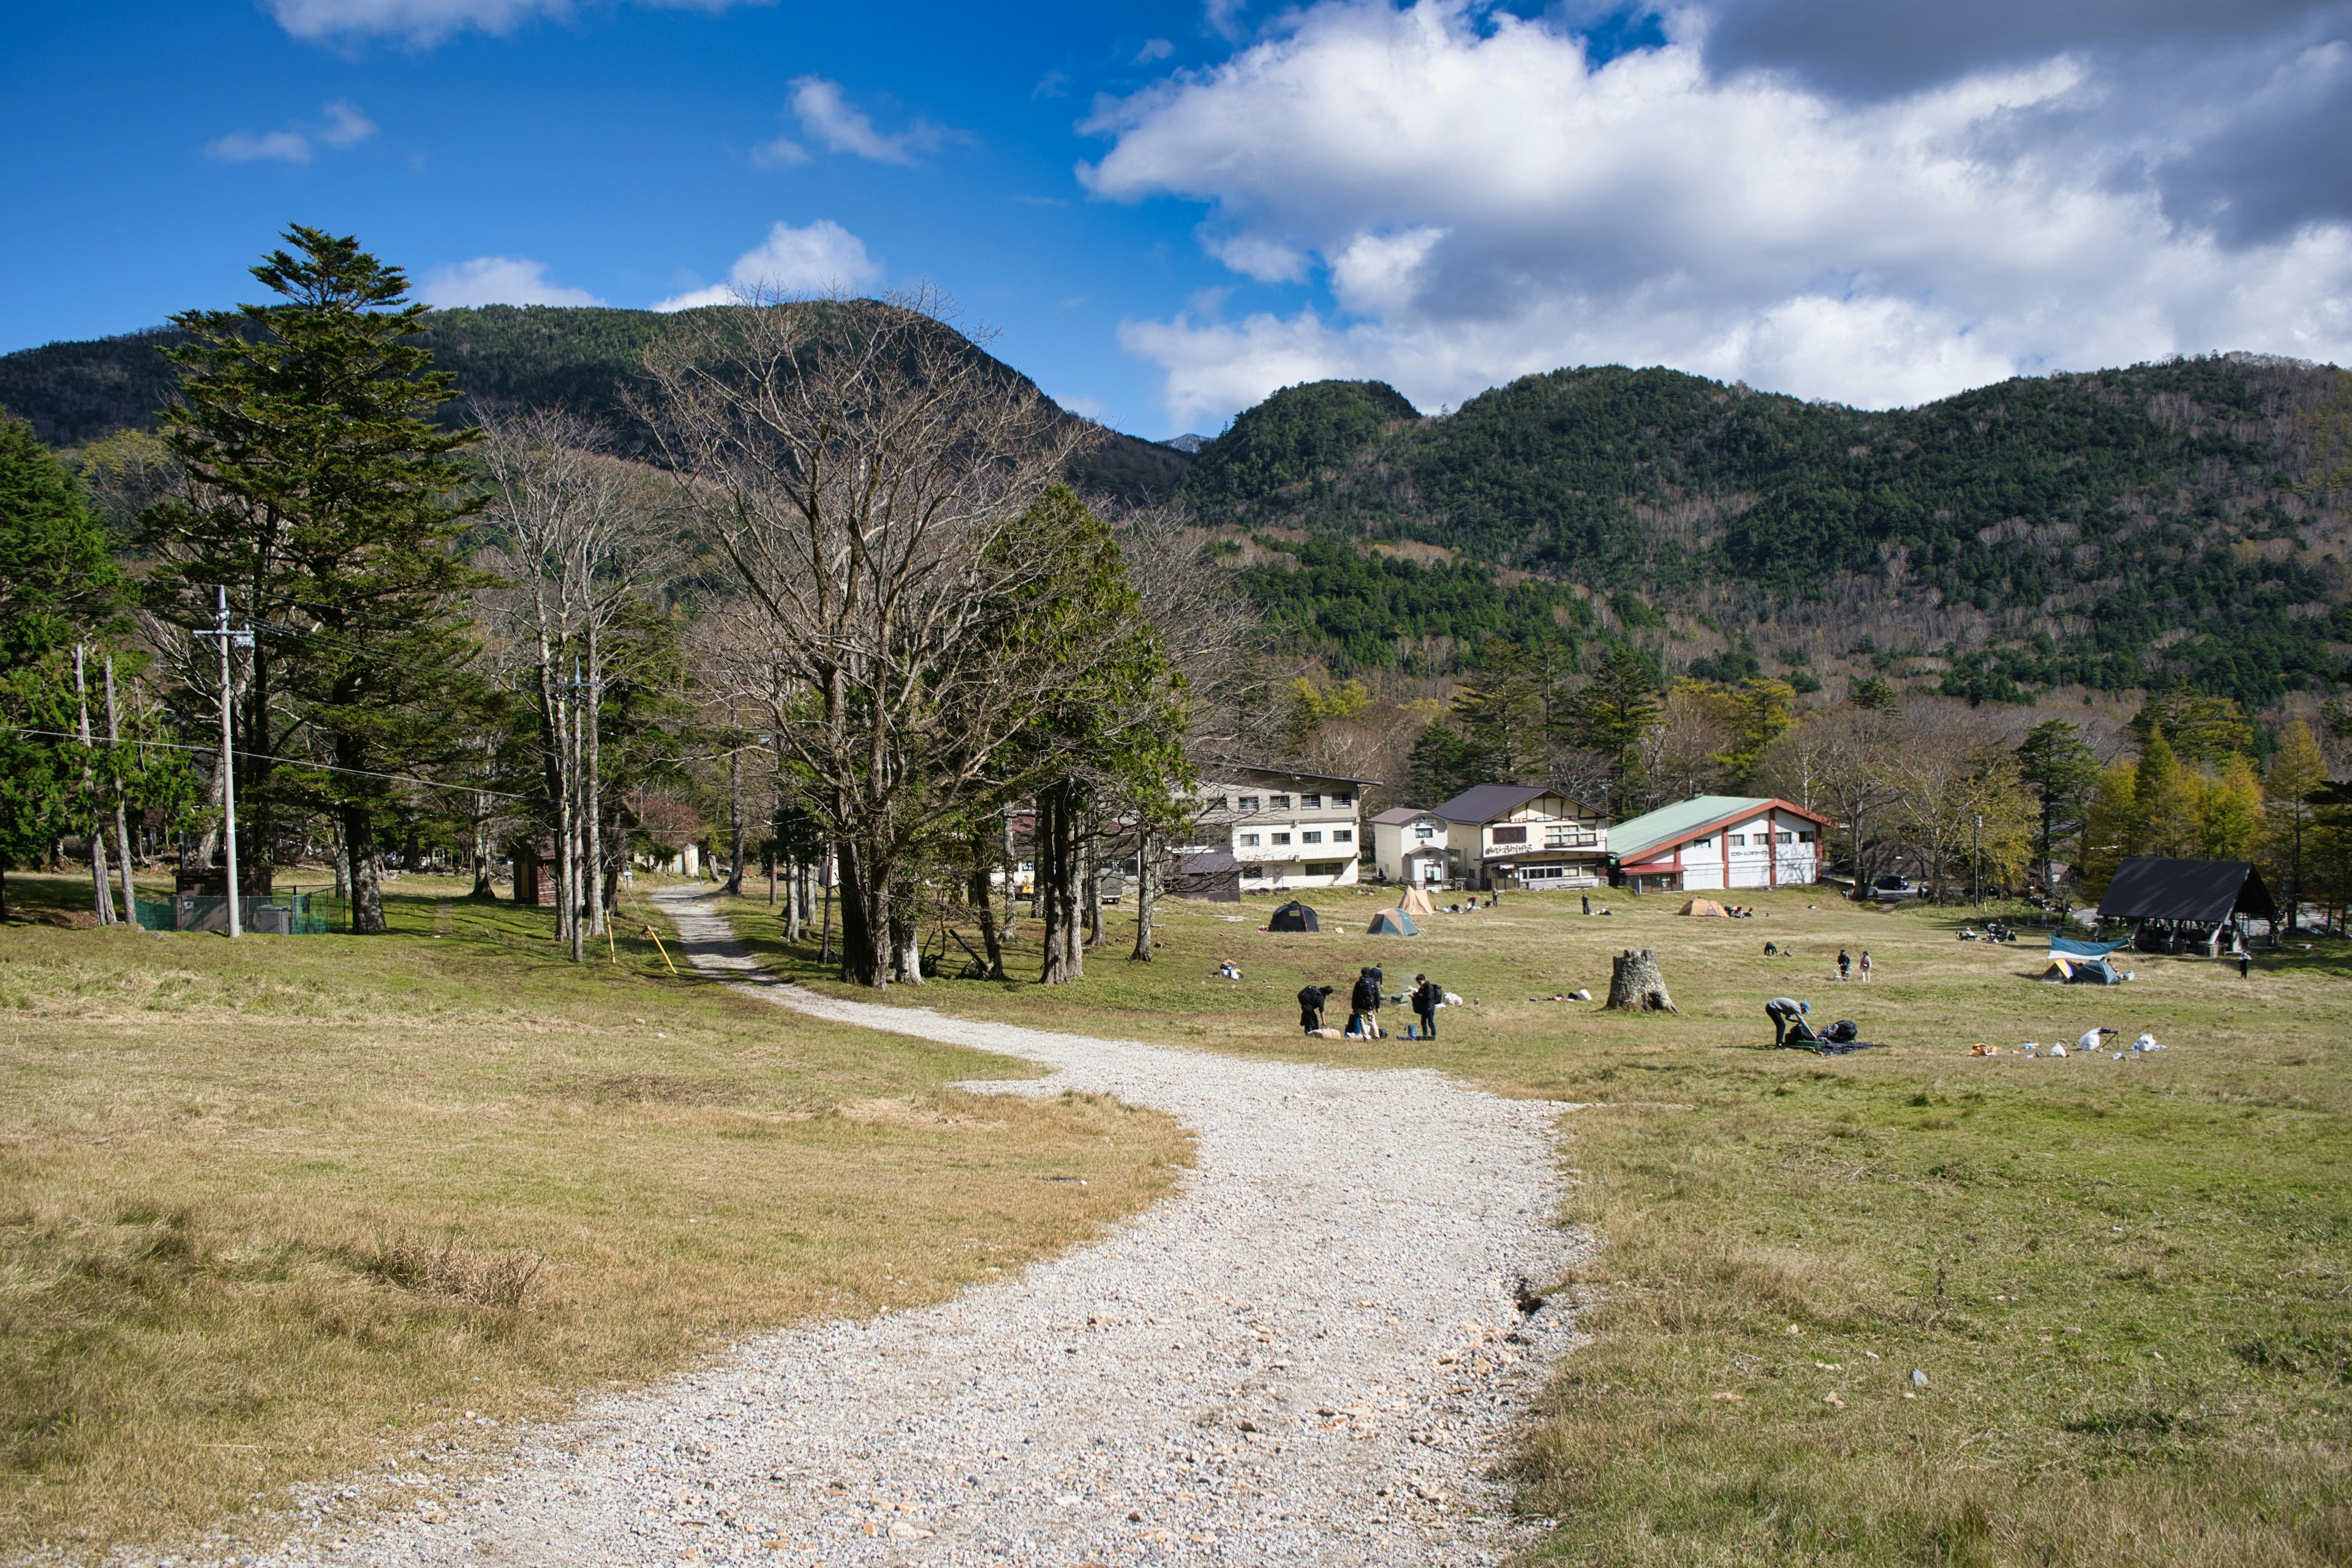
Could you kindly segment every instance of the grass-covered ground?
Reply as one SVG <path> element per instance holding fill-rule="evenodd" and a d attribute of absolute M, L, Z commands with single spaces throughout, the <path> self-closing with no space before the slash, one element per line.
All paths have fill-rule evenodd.
<path fill-rule="evenodd" d="M 1570 1293 L 1586 1303 L 1593 1343 L 1567 1361 L 1515 1464 L 1526 1510 L 1558 1521 L 1543 1555 L 1589 1563 L 2347 1563 L 2352 1542 L 2352 957 L 2339 942 L 2260 958 L 2249 981 L 2230 963 L 2133 957 L 2137 979 L 2116 990 L 2037 984 L 2043 949 L 1958 942 L 1961 910 L 1860 909 L 1813 890 L 1756 895 L 1761 917 L 1732 922 L 1676 917 L 1680 899 L 1609 894 L 1584 918 L 1576 894 L 1507 895 L 1499 908 L 1425 920 L 1420 939 L 1367 939 L 1363 925 L 1389 897 L 1321 895 L 1322 935 L 1262 933 L 1272 903 L 1169 905 L 1156 963 L 1134 963 L 1124 918 L 1076 986 L 943 981 L 887 998 L 961 1014 L 1297 1059 L 1438 1067 L 1510 1093 L 1592 1103 L 1564 1119 L 1570 1222 L 1591 1226 L 1601 1246 Z M 1291 997 L 1306 979 L 1340 985 L 1377 959 L 1394 993 L 1424 970 L 1471 1003 L 1441 1015 L 1439 1040 L 1363 1043 L 1302 1038 Z M 1654 947 L 1683 1015 L 1629 1018 L 1546 997 L 1581 986 L 1605 997 L 1612 952 Z M 1836 1059 L 1771 1049 L 1760 1003 L 1785 992 L 1893 1048 Z M 2101 1023 L 2169 1047 L 2148 1059 L 1970 1058 L 1971 1044 L 2066 1041 Z M 1838 984 L 1838 947 L 1871 951 L 1878 979 Z M 825 985 L 808 952 L 766 942 L 772 961 Z M 762 900 L 737 905 L 738 930 L 773 937 Z M 1213 978 L 1228 956 L 1245 978 Z"/>
<path fill-rule="evenodd" d="M 467 902 L 462 886 L 395 883 L 390 937 L 215 938 L 58 924 L 89 898 L 86 879 L 8 877 L 17 922 L 0 928 L 0 1558 L 50 1547 L 79 1558 L 121 1543 L 267 1538 L 290 1484 L 432 1458 L 456 1469 L 494 1454 L 506 1424 L 562 1414 L 582 1393 L 639 1383 L 703 1356 L 730 1337 L 811 1315 L 858 1314 L 941 1298 L 1085 1237 L 1164 1192 L 1188 1147 L 1171 1121 L 1099 1100 L 972 1098 L 945 1085 L 1034 1070 L 1001 1058 L 826 1025 L 669 973 L 648 941 L 623 940 L 614 962 L 575 967 L 558 957 L 545 911 Z"/>

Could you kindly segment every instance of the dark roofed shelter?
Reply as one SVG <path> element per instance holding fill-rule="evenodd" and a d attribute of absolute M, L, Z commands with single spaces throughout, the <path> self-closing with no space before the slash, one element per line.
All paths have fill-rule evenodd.
<path fill-rule="evenodd" d="M 1179 856 L 1165 889 L 1170 897 L 1238 904 L 1241 897 L 1239 863 L 1233 854 L 1220 850 L 1209 850 Z"/>
<path fill-rule="evenodd" d="M 2097 909 L 2100 918 L 2134 921 L 2136 947 L 2144 952 L 2201 952 L 2217 955 L 2224 931 L 2251 916 L 2274 922 L 2277 912 L 2258 869 L 2251 862 L 2133 857 L 2123 859 Z"/>

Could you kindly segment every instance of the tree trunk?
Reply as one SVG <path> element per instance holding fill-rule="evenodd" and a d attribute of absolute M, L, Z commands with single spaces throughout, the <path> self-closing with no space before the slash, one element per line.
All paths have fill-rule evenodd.
<path fill-rule="evenodd" d="M 740 897 L 745 867 L 745 829 L 741 802 L 740 749 L 730 751 L 729 759 L 730 858 L 730 870 L 722 890 L 728 897 Z"/>
<path fill-rule="evenodd" d="M 826 845 L 819 864 L 819 877 L 823 907 L 821 942 L 819 963 L 832 963 L 834 955 L 833 942 L 834 868 L 835 855 L 832 846 Z"/>
<path fill-rule="evenodd" d="M 110 763 L 113 777 L 114 817 L 125 923 L 136 925 L 137 918 L 132 873 L 132 852 L 127 817 L 125 788 L 121 774 L 118 750 L 120 740 L 118 712 L 112 658 L 107 656 L 104 665 Z"/>
<path fill-rule="evenodd" d="M 1002 947 L 996 921 L 989 863 L 992 847 L 987 838 L 979 838 L 973 843 L 974 859 L 969 874 L 968 899 L 981 929 L 985 978 L 995 980 L 1004 979 Z"/>
<path fill-rule="evenodd" d="M 1154 865 L 1152 836 L 1145 832 L 1138 837 L 1138 870 L 1135 888 L 1137 903 L 1137 930 L 1136 945 L 1131 956 L 1137 960 L 1148 963 L 1152 961 L 1153 931 Z"/>
<path fill-rule="evenodd" d="M 388 930 L 382 902 L 380 864 L 373 838 L 371 813 L 364 805 L 347 804 L 341 812 L 345 858 L 348 863 L 350 929 L 353 934 L 383 934 Z"/>
<path fill-rule="evenodd" d="M 1008 943 L 1017 939 L 1018 855 L 1012 816 L 1008 812 L 1002 819 L 1002 858 L 1005 900 L 1002 921 L 1002 940 Z"/>
<path fill-rule="evenodd" d="M 841 848 L 842 951 L 843 979 L 857 984 L 877 989 L 887 988 L 890 937 L 889 881 L 887 872 L 872 864 L 870 847 L 845 843 Z"/>
<path fill-rule="evenodd" d="M 1612 961 L 1612 975 L 1606 1008 L 1632 1012 L 1663 1011 L 1678 1013 L 1668 994 L 1658 965 L 1652 950 L 1626 951 Z"/>

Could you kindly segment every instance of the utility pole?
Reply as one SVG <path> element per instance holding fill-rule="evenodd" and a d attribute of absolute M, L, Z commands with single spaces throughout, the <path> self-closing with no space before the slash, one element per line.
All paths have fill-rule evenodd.
<path fill-rule="evenodd" d="M 1980 836 L 1982 818 L 1980 814 L 1976 814 L 1973 818 L 1972 836 L 1972 901 L 1979 910 L 1981 906 L 1980 852 Z"/>
<path fill-rule="evenodd" d="M 242 631 L 232 630 L 225 585 L 217 588 L 216 626 L 209 630 L 198 629 L 194 635 L 219 638 L 221 689 L 220 710 L 226 862 L 227 903 L 228 936 L 235 940 L 241 935 L 240 898 L 234 776 L 231 647 L 253 647 L 254 637 L 250 626 Z"/>

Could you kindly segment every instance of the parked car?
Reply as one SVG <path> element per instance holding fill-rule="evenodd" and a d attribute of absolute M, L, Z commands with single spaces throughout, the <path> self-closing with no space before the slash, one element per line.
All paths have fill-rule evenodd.
<path fill-rule="evenodd" d="M 1920 891 L 1906 878 L 1897 875 L 1885 875 L 1876 879 L 1871 886 L 1870 896 L 1880 900 L 1890 900 L 1918 897 Z"/>

